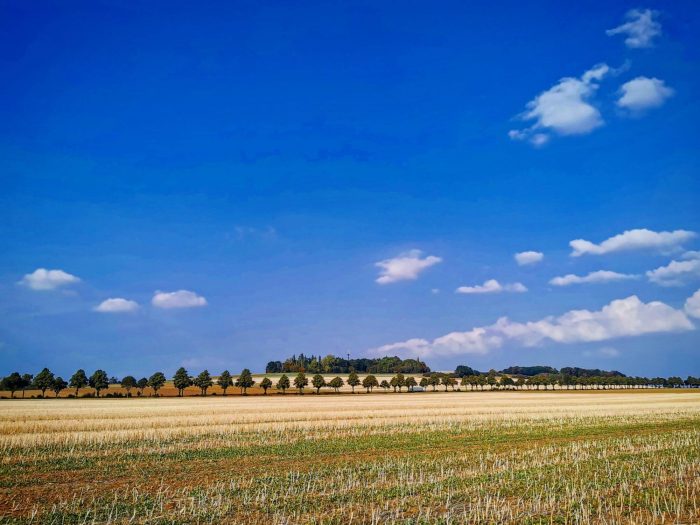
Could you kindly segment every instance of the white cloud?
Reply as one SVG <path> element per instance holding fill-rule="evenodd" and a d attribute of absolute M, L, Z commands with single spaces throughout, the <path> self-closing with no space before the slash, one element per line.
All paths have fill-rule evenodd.
<path fill-rule="evenodd" d="M 136 311 L 139 307 L 138 303 L 132 300 L 121 298 L 110 298 L 105 300 L 96 307 L 95 306 L 95 311 L 103 313 L 114 313 L 131 312 Z"/>
<path fill-rule="evenodd" d="M 548 141 L 550 131 L 562 135 L 577 135 L 589 133 L 604 123 L 599 110 L 589 102 L 598 88 L 598 83 L 612 70 L 605 64 L 599 64 L 584 73 L 580 78 L 568 77 L 563 78 L 551 88 L 541 93 L 526 105 L 526 111 L 519 115 L 520 119 L 526 121 L 535 121 L 530 128 L 509 131 L 509 138 L 516 140 L 528 140 L 536 146 L 542 145 Z"/>
<path fill-rule="evenodd" d="M 380 275 L 375 281 L 380 284 L 387 284 L 405 280 L 415 280 L 422 271 L 438 263 L 442 262 L 442 258 L 435 256 L 428 256 L 423 258 L 421 250 L 414 249 L 401 254 L 397 257 L 377 262 L 375 266 L 381 268 Z"/>
<path fill-rule="evenodd" d="M 524 251 L 524 252 L 515 253 L 514 257 L 518 265 L 522 266 L 537 263 L 542 261 L 545 255 L 541 252 L 533 251 Z"/>
<path fill-rule="evenodd" d="M 502 284 L 493 278 L 484 282 L 483 285 L 469 286 L 462 286 L 456 289 L 456 293 L 467 294 L 482 294 L 489 293 L 512 292 L 522 293 L 527 291 L 527 289 L 523 284 L 518 282 L 510 284 Z"/>
<path fill-rule="evenodd" d="M 179 308 L 201 307 L 207 305 L 207 301 L 204 297 L 200 296 L 193 292 L 185 290 L 180 290 L 173 292 L 165 292 L 157 291 L 152 298 L 152 303 L 155 307 L 168 309 Z"/>
<path fill-rule="evenodd" d="M 663 286 L 674 286 L 684 284 L 688 279 L 700 276 L 700 257 L 695 257 L 680 261 L 674 260 L 667 265 L 645 272 L 650 281 Z M 690 254 L 698 252 L 687 252 L 684 256 L 686 257 Z"/>
<path fill-rule="evenodd" d="M 37 268 L 34 272 L 25 275 L 19 283 L 33 290 L 53 290 L 57 288 L 80 282 L 79 278 L 61 270 L 49 270 L 42 268 Z"/>
<path fill-rule="evenodd" d="M 684 307 L 686 314 L 692 317 L 700 319 L 700 289 L 691 296 L 691 297 L 686 300 Z"/>
<path fill-rule="evenodd" d="M 590 273 L 584 276 L 579 276 L 572 274 L 556 277 L 550 280 L 549 283 L 556 286 L 566 286 L 574 284 L 595 283 L 601 283 L 615 281 L 634 279 L 638 278 L 638 275 L 624 274 L 612 271 L 604 270 L 590 272 Z"/>
<path fill-rule="evenodd" d="M 674 90 L 666 85 L 664 81 L 656 78 L 651 78 L 640 76 L 621 85 L 621 95 L 617 103 L 619 107 L 630 110 L 634 112 L 639 112 L 646 109 L 658 107 L 664 104 L 664 102 L 674 94 Z"/>
<path fill-rule="evenodd" d="M 377 354 L 386 354 L 398 351 L 422 357 L 463 354 L 484 354 L 507 343 L 528 347 L 550 341 L 562 344 L 597 342 L 623 337 L 632 337 L 647 334 L 693 330 L 694 326 L 682 310 L 677 310 L 664 303 L 656 301 L 644 303 L 635 295 L 622 299 L 614 300 L 598 311 L 572 310 L 558 317 L 547 317 L 538 321 L 522 323 L 512 321 L 504 317 L 489 326 L 477 327 L 465 332 L 454 332 L 430 341 L 423 339 L 414 339 L 385 345 L 372 351 Z"/>
<path fill-rule="evenodd" d="M 633 229 L 614 236 L 598 244 L 582 239 L 573 240 L 569 243 L 573 250 L 571 256 L 576 257 L 586 254 L 600 255 L 614 252 L 641 249 L 655 249 L 669 252 L 677 249 L 685 242 L 696 237 L 696 232 L 681 230 L 656 232 L 646 229 Z"/>
<path fill-rule="evenodd" d="M 661 24 L 655 20 L 658 12 L 647 9 L 643 10 L 637 9 L 632 9 L 626 13 L 625 17 L 627 22 L 615 28 L 606 31 L 607 35 L 611 36 L 619 34 L 623 34 L 627 36 L 624 43 L 630 48 L 647 48 L 653 46 L 653 38 L 661 34 Z"/>

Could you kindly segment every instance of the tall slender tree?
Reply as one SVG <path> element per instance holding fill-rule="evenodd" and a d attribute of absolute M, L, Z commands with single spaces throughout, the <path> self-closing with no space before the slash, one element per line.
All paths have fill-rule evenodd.
<path fill-rule="evenodd" d="M 173 385 L 177 388 L 179 397 L 184 397 L 184 390 L 192 384 L 192 380 L 189 375 L 187 371 L 184 367 L 180 367 L 176 372 L 173 377 Z"/>
<path fill-rule="evenodd" d="M 216 383 L 223 389 L 223 394 L 225 397 L 227 389 L 233 385 L 233 381 L 231 375 L 228 370 L 224 370 L 220 375 Z"/>
<path fill-rule="evenodd" d="M 276 389 L 281 390 L 283 394 L 287 392 L 286 391 L 290 386 L 290 381 L 287 375 L 283 374 L 278 380 L 278 381 L 276 385 Z"/>
<path fill-rule="evenodd" d="M 320 389 L 325 386 L 326 386 L 326 382 L 324 377 L 323 376 L 319 374 L 315 374 L 312 379 L 312 384 L 315 389 L 317 394 L 320 394 Z"/>
<path fill-rule="evenodd" d="M 100 397 L 101 390 L 109 388 L 108 374 L 104 370 L 98 369 L 92 375 L 89 379 L 89 386 L 93 388 L 96 393 L 96 397 Z"/>
<path fill-rule="evenodd" d="M 34 387 L 42 392 L 42 397 L 45 397 L 45 392 L 53 386 L 54 378 L 54 374 L 47 368 L 45 368 L 34 377 Z"/>
<path fill-rule="evenodd" d="M 60 392 L 66 388 L 67 388 L 68 384 L 61 376 L 56 376 L 50 389 L 55 393 L 55 397 L 59 397 Z"/>
<path fill-rule="evenodd" d="M 140 378 L 137 382 L 138 395 L 142 397 L 144 390 L 148 385 L 148 379 L 144 377 Z"/>
<path fill-rule="evenodd" d="M 412 376 L 408 376 L 405 380 L 405 385 L 407 388 L 408 392 L 412 392 L 414 387 L 418 386 L 417 385 L 416 379 Z"/>
<path fill-rule="evenodd" d="M 148 380 L 148 386 L 152 388 L 154 396 L 158 397 L 158 390 L 163 387 L 166 382 L 166 376 L 161 372 L 155 372 Z"/>
<path fill-rule="evenodd" d="M 240 388 L 242 394 L 247 394 L 247 389 L 253 386 L 255 382 L 252 377 L 250 370 L 246 368 L 242 370 L 241 374 L 238 377 L 235 382 L 236 387 Z"/>
<path fill-rule="evenodd" d="M 294 380 L 294 384 L 297 389 L 298 389 L 300 394 L 303 394 L 304 386 L 305 388 L 308 384 L 308 380 L 304 372 L 299 372 L 295 378 Z"/>
<path fill-rule="evenodd" d="M 260 386 L 263 390 L 265 395 L 267 395 L 267 393 L 268 389 L 272 387 L 272 382 L 268 377 L 264 377 L 260 382 Z"/>
<path fill-rule="evenodd" d="M 88 379 L 83 369 L 79 369 L 73 374 L 69 380 L 69 388 L 75 388 L 75 397 L 78 397 L 79 391 L 80 388 L 84 388 L 89 385 Z"/>
<path fill-rule="evenodd" d="M 360 385 L 361 383 L 357 373 L 353 371 L 349 373 L 349 376 L 347 382 L 348 385 L 351 386 L 353 395 L 355 392 L 355 387 Z"/>
<path fill-rule="evenodd" d="M 9 375 L 3 378 L 0 386 L 2 390 L 11 391 L 11 398 L 15 398 L 14 397 L 15 392 L 21 389 L 23 384 L 23 378 L 18 372 L 14 372 Z"/>
<path fill-rule="evenodd" d="M 370 374 L 366 376 L 365 376 L 362 382 L 363 387 L 366 389 L 367 393 L 370 393 L 373 389 L 375 387 L 379 386 L 378 380 L 377 379 L 374 375 Z"/>
<path fill-rule="evenodd" d="M 195 386 L 199 388 L 202 396 L 206 396 L 208 388 L 209 388 L 213 385 L 213 381 L 208 370 L 204 370 L 197 376 L 193 382 Z"/>
<path fill-rule="evenodd" d="M 134 376 L 128 375 L 123 377 L 121 381 L 121 387 L 125 389 L 128 397 L 131 397 L 131 390 L 137 386 L 137 382 Z"/>
<path fill-rule="evenodd" d="M 335 377 L 329 382 L 329 386 L 334 389 L 335 392 L 338 393 L 340 388 L 343 386 L 344 382 L 342 378 L 340 377 Z"/>

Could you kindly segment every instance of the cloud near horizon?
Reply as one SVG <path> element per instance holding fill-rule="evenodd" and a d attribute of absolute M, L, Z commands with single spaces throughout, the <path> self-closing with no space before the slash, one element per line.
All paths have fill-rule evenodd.
<path fill-rule="evenodd" d="M 632 9 L 627 12 L 625 16 L 626 22 L 619 26 L 606 31 L 607 36 L 612 36 L 620 34 L 626 35 L 625 43 L 628 48 L 646 48 L 653 47 L 653 39 L 661 34 L 661 24 L 656 19 L 658 12 L 648 9 Z"/>
<path fill-rule="evenodd" d="M 431 255 L 426 257 L 422 257 L 423 253 L 421 250 L 415 249 L 403 253 L 394 258 L 382 260 L 374 264 L 381 269 L 380 276 L 374 281 L 383 285 L 405 280 L 413 280 L 417 279 L 420 273 L 432 266 L 442 262 L 442 258 Z"/>
<path fill-rule="evenodd" d="M 42 268 L 38 268 L 33 272 L 25 275 L 18 284 L 25 286 L 33 290 L 40 291 L 46 291 L 55 289 L 80 282 L 80 278 L 76 276 L 59 269 L 49 270 Z"/>
<path fill-rule="evenodd" d="M 502 284 L 495 279 L 489 279 L 481 285 L 469 286 L 462 286 L 457 288 L 455 292 L 462 294 L 482 294 L 491 293 L 510 292 L 521 293 L 529 291 L 523 284 L 518 282 Z"/>
<path fill-rule="evenodd" d="M 575 258 L 586 254 L 601 255 L 615 252 L 646 249 L 654 249 L 668 252 L 680 249 L 683 243 L 692 239 L 698 235 L 694 232 L 685 230 L 665 231 L 657 232 L 647 229 L 632 229 L 611 237 L 598 244 L 582 239 L 571 240 L 569 244 L 573 251 L 570 255 Z"/>
<path fill-rule="evenodd" d="M 172 292 L 165 292 L 157 291 L 152 298 L 152 306 L 165 309 L 188 308 L 205 306 L 208 304 L 205 298 L 191 291 L 183 290 Z"/>
<path fill-rule="evenodd" d="M 700 314 L 700 289 L 686 303 L 685 312 L 658 301 L 644 303 L 635 295 L 612 301 L 598 311 L 580 310 L 571 310 L 558 317 L 550 316 L 535 322 L 514 322 L 503 316 L 492 325 L 474 328 L 464 332 L 453 332 L 432 340 L 416 338 L 389 344 L 371 350 L 371 354 L 382 355 L 399 352 L 424 358 L 442 355 L 486 354 L 509 343 L 520 346 L 532 347 L 548 341 L 564 344 L 598 342 L 623 337 L 633 337 L 648 334 L 695 330 L 695 326 L 686 315 Z"/>
<path fill-rule="evenodd" d="M 574 284 L 600 283 L 633 279 L 637 279 L 639 276 L 631 274 L 624 274 L 612 271 L 604 270 L 600 270 L 591 272 L 584 276 L 579 276 L 572 274 L 556 277 L 550 280 L 549 283 L 555 286 L 568 286 Z"/>

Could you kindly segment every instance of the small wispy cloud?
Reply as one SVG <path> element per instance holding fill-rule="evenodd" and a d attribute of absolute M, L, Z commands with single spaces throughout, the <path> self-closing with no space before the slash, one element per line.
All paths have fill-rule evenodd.
<path fill-rule="evenodd" d="M 612 29 L 606 31 L 607 36 L 612 36 L 620 34 L 626 35 L 625 42 L 626 46 L 630 48 L 648 48 L 654 45 L 654 39 L 662 33 L 661 24 L 656 20 L 659 12 L 648 9 L 632 9 L 625 14 L 626 22 Z"/>
<path fill-rule="evenodd" d="M 517 264 L 521 266 L 534 264 L 542 261 L 545 255 L 541 252 L 535 251 L 525 251 L 514 254 L 514 259 L 516 260 Z"/>
<path fill-rule="evenodd" d="M 591 272 L 584 276 L 579 276 L 572 274 L 556 277 L 550 280 L 549 283 L 555 286 L 568 286 L 574 284 L 587 284 L 602 283 L 625 280 L 636 279 L 640 277 L 638 275 L 626 274 L 605 270 L 600 270 L 598 271 Z"/>
<path fill-rule="evenodd" d="M 132 300 L 121 298 L 110 298 L 105 300 L 95 307 L 95 311 L 103 313 L 120 313 L 133 312 L 139 309 L 138 303 Z"/>
<path fill-rule="evenodd" d="M 414 280 L 418 278 L 419 274 L 428 268 L 442 262 L 442 258 L 431 255 L 423 258 L 423 251 L 414 249 L 390 259 L 385 259 L 374 264 L 381 269 L 376 282 L 383 285 L 397 282 L 405 280 Z"/>
<path fill-rule="evenodd" d="M 52 290 L 80 282 L 80 279 L 76 276 L 59 269 L 50 270 L 43 268 L 37 268 L 34 272 L 24 275 L 19 284 L 27 287 L 33 290 L 40 291 L 45 291 Z"/>
<path fill-rule="evenodd" d="M 483 294 L 494 293 L 509 292 L 522 293 L 528 290 L 523 284 L 518 282 L 502 284 L 495 279 L 486 280 L 482 285 L 468 286 L 461 286 L 456 289 L 456 293 L 465 294 Z"/>
<path fill-rule="evenodd" d="M 206 306 L 207 302 L 205 298 L 196 294 L 195 292 L 183 290 L 172 292 L 165 292 L 157 291 L 154 295 L 151 302 L 154 307 L 166 309 L 201 307 Z"/>

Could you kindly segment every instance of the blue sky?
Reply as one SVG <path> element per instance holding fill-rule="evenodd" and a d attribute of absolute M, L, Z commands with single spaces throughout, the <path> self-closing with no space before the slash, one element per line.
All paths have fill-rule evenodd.
<path fill-rule="evenodd" d="M 436 370 L 464 363 L 483 370 L 521 363 L 600 367 L 641 375 L 700 374 L 700 295 L 700 282 L 700 158 L 700 74 L 700 8 L 696 2 L 583 2 L 564 8 L 562 2 L 443 3 L 303 3 L 225 2 L 199 6 L 182 2 L 1 2 L 0 67 L 0 373 L 49 367 L 61 374 L 100 367 L 115 375 L 172 372 L 183 363 L 190 371 L 253 368 L 294 353 L 421 356 Z M 519 266 L 513 255 L 527 251 L 543 253 L 543 259 Z M 571 240 L 589 240 L 582 255 L 572 256 Z"/>

